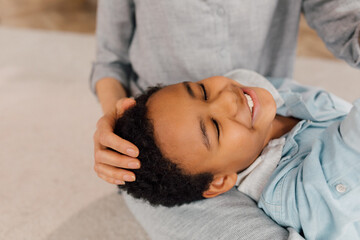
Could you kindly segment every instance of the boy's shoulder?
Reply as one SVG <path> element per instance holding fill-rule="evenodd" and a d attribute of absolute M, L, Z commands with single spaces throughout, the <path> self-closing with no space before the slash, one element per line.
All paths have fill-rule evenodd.
<path fill-rule="evenodd" d="M 316 121 L 327 121 L 339 118 L 348 114 L 352 107 L 352 104 L 329 92 L 321 88 L 312 86 L 305 86 L 291 79 L 281 78 L 267 78 L 275 87 L 284 101 L 283 105 L 277 109 L 277 113 L 284 116 L 292 116 L 301 119 Z"/>

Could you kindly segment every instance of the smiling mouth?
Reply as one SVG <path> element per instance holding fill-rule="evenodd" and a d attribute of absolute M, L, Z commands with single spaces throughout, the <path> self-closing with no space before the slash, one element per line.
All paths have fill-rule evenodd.
<path fill-rule="evenodd" d="M 251 97 L 251 96 L 246 93 L 244 93 L 245 97 L 246 97 L 247 101 L 251 114 L 252 114 L 254 105 L 254 103 Z"/>
<path fill-rule="evenodd" d="M 252 127 L 253 123 L 253 116 L 256 111 L 255 107 L 255 103 L 252 96 L 254 96 L 253 95 L 250 90 L 251 89 L 241 88 L 243 87 L 238 87 L 237 94 L 239 100 L 238 105 L 237 115 L 236 115 L 238 120 L 241 122 L 241 117 L 239 117 L 243 114 L 240 114 L 241 110 L 239 109 L 247 110 L 243 108 L 243 107 L 247 108 L 249 112 L 249 125 L 247 126 Z M 242 107 L 239 106 L 242 104 Z"/>

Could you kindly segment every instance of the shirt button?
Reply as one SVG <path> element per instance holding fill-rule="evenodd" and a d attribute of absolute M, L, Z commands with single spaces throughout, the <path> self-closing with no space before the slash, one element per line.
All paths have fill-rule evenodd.
<path fill-rule="evenodd" d="M 336 190 L 340 193 L 342 193 L 346 192 L 346 188 L 347 189 L 345 185 L 341 184 L 337 184 L 335 188 L 336 188 Z"/>
<path fill-rule="evenodd" d="M 217 13 L 219 16 L 223 16 L 225 13 L 225 12 L 224 8 L 220 7 L 217 9 Z"/>

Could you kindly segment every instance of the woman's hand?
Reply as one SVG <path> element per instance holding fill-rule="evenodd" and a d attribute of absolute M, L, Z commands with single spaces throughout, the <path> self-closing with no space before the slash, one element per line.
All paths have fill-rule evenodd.
<path fill-rule="evenodd" d="M 123 113 L 127 109 L 135 104 L 135 100 L 131 98 L 122 98 L 116 102 L 116 108 L 108 113 L 105 113 L 103 117 L 101 117 L 97 123 L 97 129 L 94 135 L 94 154 L 95 160 L 94 169 L 98 176 L 109 183 L 116 184 L 125 184 L 125 181 L 135 181 L 135 173 L 124 169 L 135 169 L 140 168 L 140 161 L 136 158 L 139 153 L 138 148 L 133 144 L 113 133 L 114 128 L 116 121 Z M 117 151 L 117 152 L 110 150 L 112 149 Z"/>

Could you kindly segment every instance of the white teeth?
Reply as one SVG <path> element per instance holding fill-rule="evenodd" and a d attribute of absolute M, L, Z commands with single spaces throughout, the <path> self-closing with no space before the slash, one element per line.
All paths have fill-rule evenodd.
<path fill-rule="evenodd" d="M 251 113 L 252 113 L 254 104 L 252 99 L 248 94 L 244 93 L 245 97 L 247 98 L 248 104 L 250 108 Z"/>

